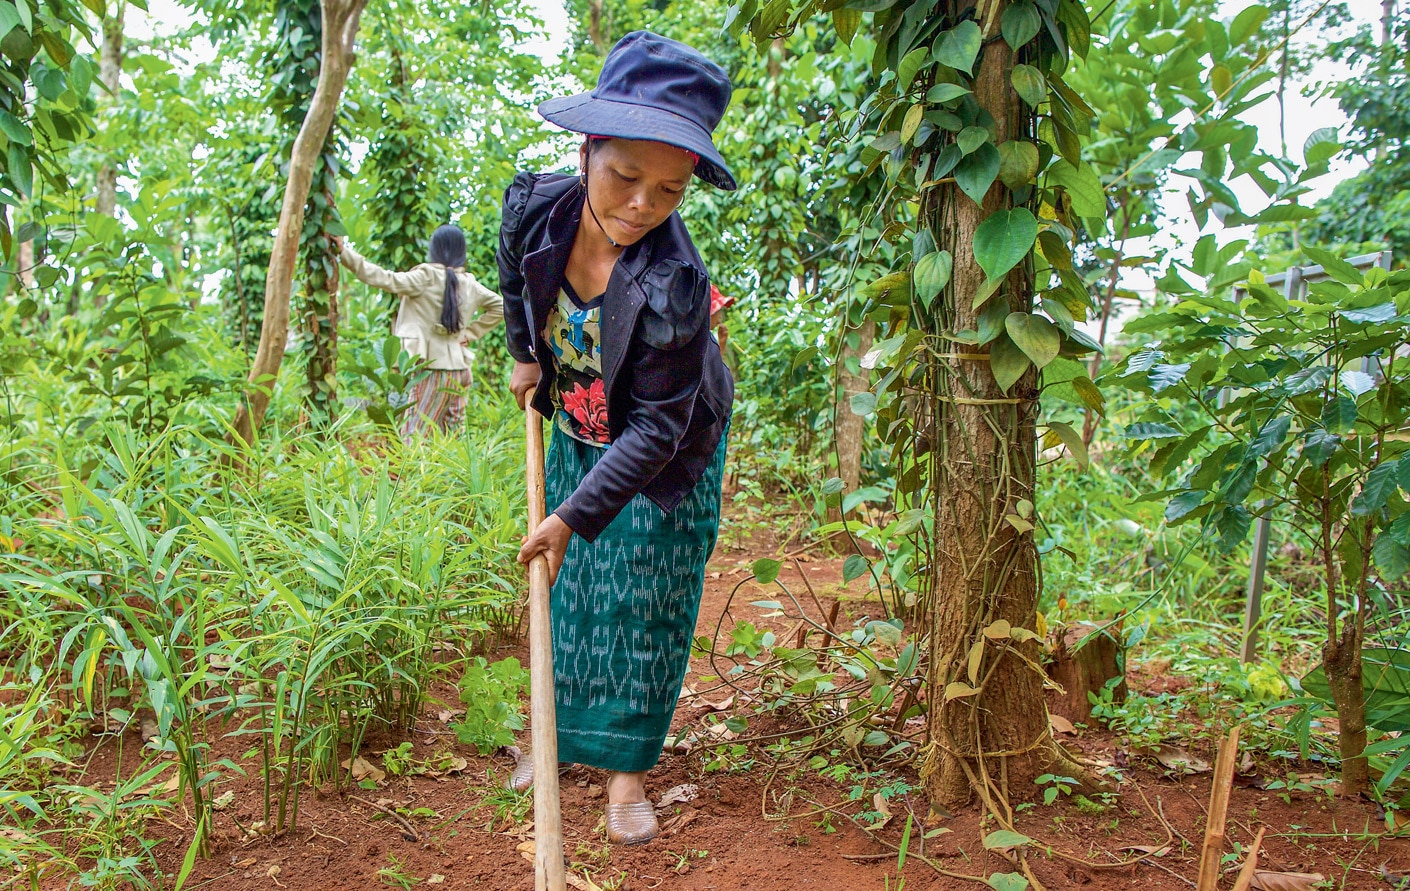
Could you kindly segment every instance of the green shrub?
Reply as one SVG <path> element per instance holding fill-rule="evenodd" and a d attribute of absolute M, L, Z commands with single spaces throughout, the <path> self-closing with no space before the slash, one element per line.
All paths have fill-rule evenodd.
<path fill-rule="evenodd" d="M 464 719 L 451 725 L 462 743 L 475 746 L 482 755 L 501 747 L 514 744 L 514 731 L 523 730 L 525 719 L 519 708 L 519 697 L 528 688 L 529 676 L 516 658 L 510 657 L 490 665 L 484 657 L 477 657 L 468 666 L 459 684 L 460 696 L 467 709 Z"/>

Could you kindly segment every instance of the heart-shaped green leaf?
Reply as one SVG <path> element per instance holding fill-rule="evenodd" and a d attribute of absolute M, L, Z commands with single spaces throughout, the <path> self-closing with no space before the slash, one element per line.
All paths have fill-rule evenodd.
<path fill-rule="evenodd" d="M 1033 66 L 1027 65 L 1016 65 L 1013 70 L 1010 79 L 1015 90 L 1025 103 L 1035 108 L 1046 98 L 1047 92 L 1046 80 L 1040 70 Z"/>
<path fill-rule="evenodd" d="M 933 104 L 941 105 L 952 101 L 971 92 L 968 88 L 952 83 L 940 83 L 930 88 L 926 95 L 926 100 Z"/>
<path fill-rule="evenodd" d="M 953 266 L 953 258 L 949 251 L 940 251 L 927 254 L 917 262 L 913 275 L 913 285 L 916 295 L 927 309 L 935 298 L 950 280 Z"/>
<path fill-rule="evenodd" d="M 978 24 L 971 20 L 966 20 L 955 27 L 943 33 L 934 45 L 933 57 L 936 62 L 966 73 L 972 73 L 973 66 L 982 44 L 982 33 Z"/>
<path fill-rule="evenodd" d="M 935 165 L 931 173 L 932 179 L 940 179 L 951 173 L 963 158 L 962 154 L 958 146 L 954 144 L 946 144 L 936 156 Z"/>
<path fill-rule="evenodd" d="M 1012 190 L 1033 181 L 1039 170 L 1039 151 L 1033 143 L 1020 140 L 1009 140 L 997 146 L 1000 158 L 999 180 Z"/>
<path fill-rule="evenodd" d="M 1014 208 L 1009 210 L 996 212 L 982 222 L 975 230 L 973 248 L 975 258 L 989 279 L 998 279 L 1024 259 L 1032 249 L 1038 233 L 1038 221 L 1027 208 Z"/>
<path fill-rule="evenodd" d="M 956 138 L 956 142 L 963 154 L 968 155 L 989 141 L 989 132 L 984 128 L 973 125 L 962 130 Z"/>
<path fill-rule="evenodd" d="M 977 204 L 982 203 L 985 194 L 997 177 L 1000 166 L 1000 158 L 996 147 L 989 143 L 985 143 L 962 160 L 956 167 L 954 173 L 955 180 L 960 189 Z"/>
<path fill-rule="evenodd" d="M 977 319 L 977 343 L 981 345 L 989 343 L 1005 331 L 1005 322 L 1009 312 L 1006 301 L 991 301 Z"/>
<path fill-rule="evenodd" d="M 1006 9 L 1001 20 L 1001 32 L 1004 39 L 1014 50 L 1018 50 L 1037 35 L 1042 25 L 1041 14 L 1033 3 L 1029 2 L 1014 3 Z"/>
<path fill-rule="evenodd" d="M 924 46 L 913 50 L 902 59 L 897 68 L 897 78 L 900 88 L 903 92 L 909 88 L 917 73 L 926 60 L 927 50 Z"/>
<path fill-rule="evenodd" d="M 1075 166 L 1064 160 L 1056 163 L 1048 170 L 1047 181 L 1049 185 L 1058 185 L 1063 187 L 1071 199 L 1073 211 L 1082 218 L 1100 218 L 1106 215 L 1106 196 L 1100 180 L 1094 170 L 1086 163 Z"/>
<path fill-rule="evenodd" d="M 1026 354 L 1005 334 L 1001 334 L 990 346 L 990 362 L 992 372 L 1001 389 L 1005 392 L 1030 368 L 1031 362 Z"/>
<path fill-rule="evenodd" d="M 1044 317 L 1022 312 L 1014 312 L 1007 316 L 1005 324 L 1006 331 L 1015 344 L 1027 355 L 1038 368 L 1042 368 L 1056 358 L 1061 348 L 1061 333 L 1053 323 Z"/>

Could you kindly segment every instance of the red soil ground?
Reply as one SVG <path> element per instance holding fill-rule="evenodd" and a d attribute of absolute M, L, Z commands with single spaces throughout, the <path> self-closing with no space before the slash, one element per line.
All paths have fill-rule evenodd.
<path fill-rule="evenodd" d="M 639 848 L 609 847 L 601 834 L 602 772 L 572 767 L 562 775 L 564 836 L 575 874 L 604 889 L 699 891 L 710 889 L 957 889 L 983 886 L 940 874 L 914 854 L 949 872 L 980 876 L 1013 869 L 1000 855 L 984 851 L 978 810 L 933 824 L 951 830 L 922 843 L 913 837 L 903 871 L 895 853 L 843 818 L 800 816 L 821 806 L 843 804 L 849 788 L 807 771 L 803 780 L 770 780 L 767 762 L 735 774 L 705 773 L 701 751 L 663 757 L 648 784 L 653 797 L 678 784 L 698 784 L 699 797 L 662 811 L 663 836 Z M 391 778 L 359 796 L 392 807 L 427 808 L 437 816 L 413 819 L 420 840 L 410 841 L 376 809 L 321 789 L 304 794 L 297 830 L 278 838 L 244 835 L 261 808 L 258 777 L 222 779 L 218 792 L 234 791 L 234 804 L 215 815 L 214 856 L 198 862 L 189 886 L 236 891 L 336 891 L 401 887 L 389 867 L 419 888 L 531 890 L 533 866 L 517 848 L 533 836 L 530 828 L 481 805 L 488 787 L 512 769 L 509 756 L 481 757 L 458 743 L 437 712 L 457 706 L 452 686 L 437 691 L 447 704 L 429 706 L 413 737 L 415 758 L 451 751 L 468 762 L 464 772 L 444 777 Z M 1041 843 L 1028 862 L 1046 889 L 1193 888 L 1210 792 L 1210 773 L 1173 779 L 1157 761 L 1127 756 L 1105 732 L 1084 731 L 1063 741 L 1092 761 L 1128 765 L 1120 797 L 1101 812 L 1082 812 L 1068 798 L 1021 813 L 1016 826 Z M 1324 791 L 1280 793 L 1260 786 L 1256 776 L 1235 782 L 1225 852 L 1245 851 L 1259 827 L 1266 827 L 1263 868 L 1324 875 L 1334 888 L 1391 889 L 1396 876 L 1410 873 L 1410 840 L 1384 837 L 1385 819 L 1372 803 L 1334 798 Z M 878 609 L 840 586 L 840 559 L 787 564 L 780 579 L 801 591 L 799 572 L 807 572 L 826 609 L 840 595 L 847 623 Z M 709 635 L 752 556 L 723 544 L 711 564 L 698 631 Z M 175 873 L 190 838 L 190 824 L 179 810 L 149 823 L 147 833 L 167 839 L 156 850 L 165 870 Z M 906 806 L 920 819 L 928 811 L 919 788 L 891 807 L 901 814 L 876 836 L 899 845 Z M 89 760 L 85 783 L 114 773 L 113 748 L 110 739 Z M 700 724 L 707 712 L 698 699 L 682 701 L 675 721 Z M 734 599 L 731 615 L 767 623 L 747 602 L 767 595 L 746 594 Z M 216 738 L 213 756 L 239 758 L 249 742 Z M 1169 688 L 1166 678 L 1135 673 L 1132 692 Z M 140 746 L 133 737 L 124 748 L 125 771 L 136 767 Z M 1107 866 L 1143 852 L 1161 851 L 1137 864 Z M 793 819 L 773 819 L 787 793 Z M 710 668 L 694 663 L 688 685 L 705 686 L 697 676 Z M 1212 764 L 1215 755 L 1206 746 L 1193 753 Z M 1279 770 L 1313 771 L 1282 762 Z"/>

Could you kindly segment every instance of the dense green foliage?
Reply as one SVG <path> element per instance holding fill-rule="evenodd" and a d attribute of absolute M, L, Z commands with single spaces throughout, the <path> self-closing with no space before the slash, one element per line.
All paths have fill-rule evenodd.
<path fill-rule="evenodd" d="M 0 310 L 0 807 L 20 834 L 0 833 L 0 861 L 53 885 L 168 887 L 143 822 L 184 807 L 192 858 L 203 850 L 216 794 L 242 770 L 262 780 L 264 825 L 291 828 L 309 784 L 354 785 L 366 738 L 407 733 L 437 678 L 457 682 L 467 713 L 453 729 L 480 752 L 513 742 L 525 679 L 517 663 L 487 659 L 486 645 L 519 631 L 520 417 L 502 391 L 508 356 L 497 334 L 480 342 L 466 430 L 404 446 L 392 433 L 419 372 L 388 329 L 391 300 L 338 273 L 329 238 L 340 234 L 389 269 L 416 265 L 436 224 L 456 221 L 468 234 L 471 273 L 493 287 L 500 196 L 515 171 L 571 165 L 577 143 L 537 123 L 535 102 L 592 80 L 615 39 L 644 26 L 693 43 L 728 68 L 737 93 L 716 137 L 743 188 L 730 195 L 693 185 L 681 212 L 731 310 L 729 360 L 737 376 L 724 542 L 749 549 L 767 616 L 721 619 L 720 639 L 696 641 L 723 679 L 750 693 L 699 748 L 703 771 L 743 771 L 767 753 L 797 770 L 856 780 L 854 817 L 866 824 L 872 780 L 922 759 L 937 712 L 982 716 L 987 672 L 1064 623 L 1108 622 L 1136 660 L 1165 660 L 1194 687 L 1120 702 L 1100 691 L 1095 714 L 1133 750 L 1245 724 L 1247 745 L 1292 777 L 1310 757 L 1368 768 L 1368 790 L 1393 811 L 1407 784 L 1404 575 L 1410 568 L 1410 486 L 1404 357 L 1410 290 L 1404 271 L 1355 272 L 1340 259 L 1373 247 L 1408 252 L 1405 13 L 1382 45 L 1370 29 L 1325 45 L 1300 32 L 1319 11 L 1286 3 L 1232 10 L 1205 0 L 960 4 L 942 0 L 742 4 L 574 0 L 568 47 L 555 65 L 536 55 L 541 25 L 521 0 L 436 9 L 396 0 L 367 8 L 352 76 L 309 200 L 292 343 L 259 444 L 236 450 L 227 437 L 261 327 L 266 275 L 290 145 L 317 77 L 319 6 L 307 0 L 191 3 L 191 23 L 129 47 L 120 97 L 101 97 L 91 32 L 104 4 L 0 0 L 0 246 L 17 274 Z M 984 504 L 984 555 L 1033 568 L 1021 620 L 993 613 L 1021 596 L 987 581 L 959 644 L 942 638 L 935 621 L 958 586 L 944 575 L 951 512 L 966 499 Z M 1359 59 L 1352 77 L 1323 86 L 1352 124 L 1316 131 L 1293 160 L 1263 149 L 1249 115 L 1317 57 Z M 838 559 L 848 596 L 874 598 L 883 618 L 824 628 L 812 599 L 780 582 L 781 567 L 805 548 Z M 1257 662 L 1237 662 L 1250 525 L 1266 515 L 1276 524 Z M 71 764 L 100 743 L 143 748 L 135 774 L 95 779 Z M 1332 276 L 1289 299 L 1265 279 L 1305 259 Z M 118 215 L 95 214 L 90 186 L 100 159 L 120 170 Z M 989 431 L 1002 473 L 967 487 L 965 450 Z M 839 422 L 861 417 L 859 486 L 843 483 Z M 1367 164 L 1314 207 L 1306 198 L 1338 156 Z M 750 711 L 783 730 L 760 745 L 749 739 Z M 249 748 L 238 765 L 211 754 L 230 738 Z M 1316 719 L 1331 703 L 1341 714 L 1337 737 Z M 1177 223 L 1198 234 L 1184 247 L 1168 236 Z M 1046 774 L 1052 798 L 1077 780 Z"/>

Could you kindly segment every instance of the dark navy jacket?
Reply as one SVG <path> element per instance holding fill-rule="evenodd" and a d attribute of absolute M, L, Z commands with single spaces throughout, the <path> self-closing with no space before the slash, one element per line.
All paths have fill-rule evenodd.
<path fill-rule="evenodd" d="M 703 264 L 678 214 L 674 214 L 622 253 L 611 274 L 601 309 L 602 366 L 611 445 L 572 495 L 554 512 L 579 535 L 591 542 L 639 492 L 667 513 L 674 509 L 693 488 L 713 458 L 731 412 L 734 384 L 709 329 L 709 282 Z M 553 353 L 541 338 L 550 310 L 556 302 L 581 217 L 583 192 L 576 176 L 518 174 L 505 194 L 498 259 L 509 351 L 517 361 L 539 363 L 542 377 L 531 401 L 541 414 L 551 418 L 550 382 L 555 374 Z"/>

